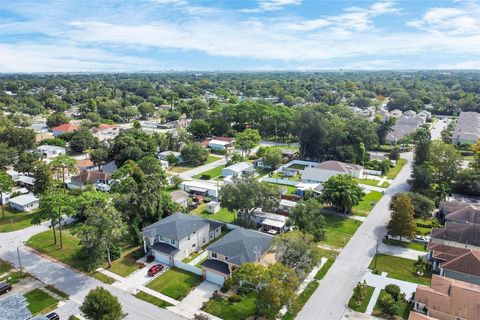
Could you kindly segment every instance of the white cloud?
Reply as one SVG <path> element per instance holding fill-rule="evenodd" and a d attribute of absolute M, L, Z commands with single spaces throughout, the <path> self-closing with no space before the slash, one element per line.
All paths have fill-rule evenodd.
<path fill-rule="evenodd" d="M 469 34 L 476 34 L 480 33 L 480 6 L 474 2 L 467 2 L 464 6 L 458 7 L 437 7 L 429 9 L 420 20 L 407 21 L 407 26 L 408 26 L 429 32 L 438 32 L 453 35 L 463 36 Z"/>
<path fill-rule="evenodd" d="M 160 70 L 165 68 L 165 66 L 160 66 L 156 61 L 128 56 L 121 56 L 99 49 L 89 49 L 65 45 L 42 45 L 23 43 L 25 44 L 0 44 L 0 72 L 42 72 L 46 71 L 53 72 L 99 71 L 127 71 L 150 70 Z"/>
<path fill-rule="evenodd" d="M 288 6 L 296 5 L 300 5 L 302 2 L 302 0 L 259 0 L 258 3 L 258 7 L 254 8 L 246 9 L 241 9 L 240 12 L 248 13 L 252 13 L 268 11 L 275 11 L 280 10 Z"/>

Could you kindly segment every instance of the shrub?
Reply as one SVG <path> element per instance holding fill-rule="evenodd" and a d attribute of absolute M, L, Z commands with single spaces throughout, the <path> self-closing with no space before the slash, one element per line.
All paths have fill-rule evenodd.
<path fill-rule="evenodd" d="M 387 310 L 384 310 L 384 312 L 392 316 L 394 316 L 399 315 L 400 311 L 400 309 L 398 305 L 396 304 L 391 304 Z"/>
<path fill-rule="evenodd" d="M 390 284 L 385 287 L 385 291 L 391 295 L 395 301 L 398 301 L 399 299 L 400 293 L 400 289 L 398 285 L 392 284 Z"/>
<path fill-rule="evenodd" d="M 386 293 L 380 297 L 379 302 L 380 305 L 382 309 L 385 313 L 389 314 L 388 312 L 391 307 L 391 306 L 396 304 L 395 301 L 391 295 L 387 293 Z"/>
<path fill-rule="evenodd" d="M 122 253 L 122 248 L 120 246 L 114 245 L 113 245 L 110 250 L 111 259 L 114 260 L 119 259 Z"/>
<path fill-rule="evenodd" d="M 228 298 L 228 302 L 232 303 L 239 302 L 243 299 L 241 295 L 237 294 L 235 294 L 233 295 Z"/>
<path fill-rule="evenodd" d="M 211 175 L 207 174 L 202 174 L 200 178 L 200 179 L 205 180 L 209 180 L 211 179 Z"/>

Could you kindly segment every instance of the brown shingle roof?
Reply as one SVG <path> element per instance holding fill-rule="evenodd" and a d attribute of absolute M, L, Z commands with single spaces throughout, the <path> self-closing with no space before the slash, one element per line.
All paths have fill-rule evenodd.
<path fill-rule="evenodd" d="M 111 178 L 111 174 L 107 174 L 97 171 L 83 171 L 78 175 L 74 177 L 71 178 L 71 180 L 83 182 L 84 183 L 89 182 L 93 183 L 100 180 L 107 180 Z"/>
<path fill-rule="evenodd" d="M 427 245 L 427 249 L 433 252 L 432 256 L 433 258 L 445 261 L 449 261 L 454 259 L 469 252 L 469 249 L 455 247 L 450 245 L 440 244 L 431 242 Z"/>
<path fill-rule="evenodd" d="M 447 214 L 445 218 L 446 221 L 453 221 L 463 223 L 467 223 L 480 224 L 480 208 L 477 207 L 472 205 L 468 205 L 460 208 L 452 212 Z"/>
<path fill-rule="evenodd" d="M 469 204 L 464 202 L 456 201 L 441 201 L 439 204 L 439 210 L 445 214 L 447 214 L 455 211 L 462 208 L 469 206 Z"/>
<path fill-rule="evenodd" d="M 441 264 L 441 268 L 466 274 L 475 276 L 480 277 L 480 251 L 476 251 L 470 250 L 470 251 L 448 262 Z"/>
<path fill-rule="evenodd" d="M 359 170 L 363 169 L 363 167 L 355 164 L 351 164 L 345 163 L 339 161 L 329 160 L 331 161 L 326 161 L 321 163 L 316 166 L 317 168 L 322 169 L 340 172 L 347 173 L 351 172 L 351 170 Z"/>

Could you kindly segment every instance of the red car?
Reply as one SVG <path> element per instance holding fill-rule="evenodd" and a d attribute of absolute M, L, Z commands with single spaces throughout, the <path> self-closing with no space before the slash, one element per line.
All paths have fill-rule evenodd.
<path fill-rule="evenodd" d="M 162 264 L 158 264 L 153 266 L 148 270 L 148 275 L 150 276 L 154 276 L 160 272 L 164 269 L 164 266 Z"/>

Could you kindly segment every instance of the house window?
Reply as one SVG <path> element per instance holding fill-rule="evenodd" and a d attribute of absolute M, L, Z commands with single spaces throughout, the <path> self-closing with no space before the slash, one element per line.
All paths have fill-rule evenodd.
<path fill-rule="evenodd" d="M 215 259 L 217 258 L 217 254 L 216 253 L 212 253 L 212 258 L 216 258 Z"/>
<path fill-rule="evenodd" d="M 170 242 L 172 245 L 175 245 L 175 240 L 171 239 Z"/>
<path fill-rule="evenodd" d="M 160 242 L 165 242 L 165 237 L 161 236 L 160 238 Z"/>

